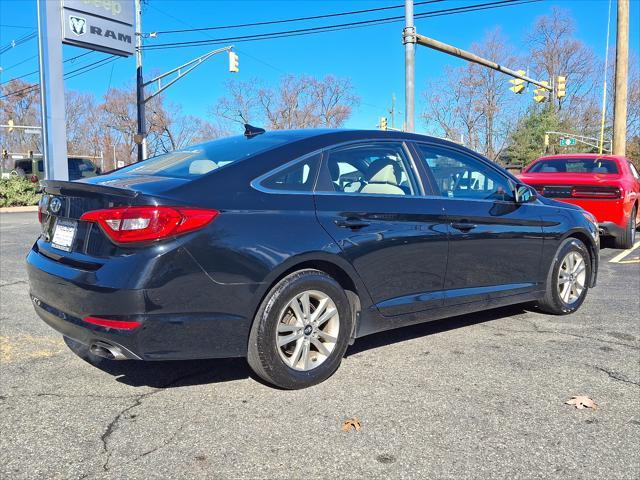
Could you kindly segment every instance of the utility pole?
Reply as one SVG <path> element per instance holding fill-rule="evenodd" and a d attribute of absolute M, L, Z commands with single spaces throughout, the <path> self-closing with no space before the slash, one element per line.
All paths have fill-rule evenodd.
<path fill-rule="evenodd" d="M 613 154 L 625 156 L 626 146 L 627 101 L 628 77 L 628 54 L 629 32 L 629 0 L 617 0 L 617 25 L 616 48 L 615 85 L 614 110 L 613 131 Z"/>
<path fill-rule="evenodd" d="M 141 16 L 141 0 L 135 0 L 136 30 L 135 34 L 136 40 L 136 88 L 137 110 L 137 142 L 138 146 L 137 153 L 137 161 L 141 161 L 147 159 L 146 123 L 145 115 L 144 86 L 142 66 L 142 39 Z"/>
<path fill-rule="evenodd" d="M 414 132 L 415 128 L 415 116 L 414 112 L 415 98 L 415 50 L 416 36 L 414 22 L 414 9 L 413 0 L 405 0 L 405 27 L 403 31 L 403 42 L 405 46 L 405 130 L 409 132 Z"/>
<path fill-rule="evenodd" d="M 395 106 L 396 98 L 395 94 L 392 94 L 392 100 L 391 109 L 390 107 L 389 113 L 391 117 L 391 125 L 392 129 L 395 129 Z"/>

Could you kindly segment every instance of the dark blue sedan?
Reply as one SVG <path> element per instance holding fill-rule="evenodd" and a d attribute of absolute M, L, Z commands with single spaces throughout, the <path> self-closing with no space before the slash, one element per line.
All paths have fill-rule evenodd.
<path fill-rule="evenodd" d="M 65 336 L 88 346 L 93 354 L 112 359 L 163 360 L 245 356 L 257 374 L 272 384 L 291 389 L 306 387 L 325 380 L 337 369 L 348 345 L 359 337 L 393 328 L 516 303 L 535 302 L 543 311 L 563 315 L 577 310 L 596 281 L 599 251 L 597 221 L 581 208 L 546 199 L 489 160 L 455 143 L 420 135 L 397 132 L 345 130 L 278 131 L 263 133 L 249 129 L 246 135 L 220 139 L 159 156 L 105 175 L 76 182 L 45 181 L 39 213 L 43 231 L 27 257 L 31 294 L 36 311 L 42 319 Z"/>

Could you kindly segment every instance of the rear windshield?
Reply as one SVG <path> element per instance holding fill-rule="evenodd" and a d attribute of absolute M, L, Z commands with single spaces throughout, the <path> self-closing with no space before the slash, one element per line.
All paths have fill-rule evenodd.
<path fill-rule="evenodd" d="M 251 138 L 243 136 L 234 136 L 196 145 L 151 158 L 139 163 L 131 165 L 120 170 L 124 173 L 146 175 L 156 175 L 181 178 L 194 178 L 211 172 L 226 165 L 292 141 L 290 137 L 280 136 L 261 135 Z"/>
<path fill-rule="evenodd" d="M 557 159 L 541 160 L 533 164 L 527 173 L 554 173 L 558 172 L 565 173 L 581 173 L 604 174 L 619 174 L 617 165 L 614 160 L 598 159 L 588 159 L 572 158 L 570 159 Z"/>

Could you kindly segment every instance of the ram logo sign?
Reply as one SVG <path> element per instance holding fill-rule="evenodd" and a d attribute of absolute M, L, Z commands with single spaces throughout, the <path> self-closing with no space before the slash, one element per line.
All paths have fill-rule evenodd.
<path fill-rule="evenodd" d="M 86 31 L 86 19 L 81 17 L 73 16 L 69 16 L 69 24 L 72 32 L 79 36 L 84 35 Z"/>
<path fill-rule="evenodd" d="M 133 0 L 111 0 L 107 1 L 89 0 L 62 0 L 63 28 L 63 43 L 69 44 L 122 56 L 128 56 L 134 53 L 135 36 L 133 24 L 134 10 Z"/>

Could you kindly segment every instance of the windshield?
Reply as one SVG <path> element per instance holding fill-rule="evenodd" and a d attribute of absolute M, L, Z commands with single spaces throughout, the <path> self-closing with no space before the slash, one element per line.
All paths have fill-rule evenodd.
<path fill-rule="evenodd" d="M 617 165 L 614 160 L 583 158 L 572 158 L 570 159 L 557 159 L 541 160 L 533 164 L 527 173 L 580 173 L 603 174 L 619 174 Z"/>
<path fill-rule="evenodd" d="M 151 158 L 142 162 L 123 168 L 119 172 L 132 174 L 147 175 L 156 175 L 181 178 L 194 178 L 211 172 L 221 167 L 284 144 L 290 142 L 291 138 L 284 136 L 262 135 L 248 139 L 244 136 L 234 136 L 196 145 Z"/>

